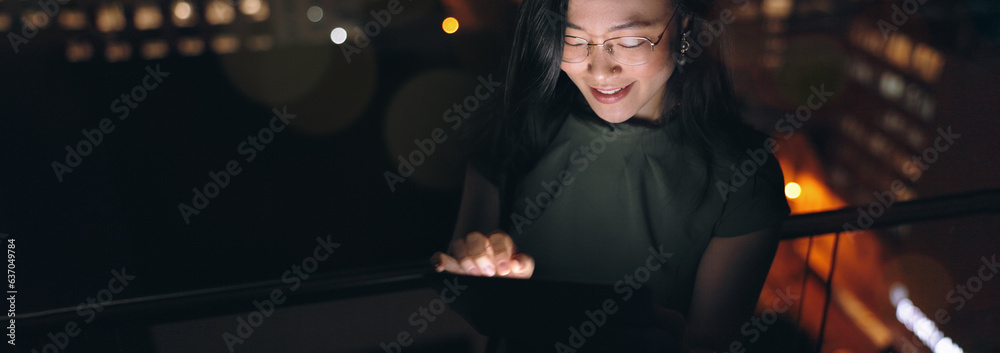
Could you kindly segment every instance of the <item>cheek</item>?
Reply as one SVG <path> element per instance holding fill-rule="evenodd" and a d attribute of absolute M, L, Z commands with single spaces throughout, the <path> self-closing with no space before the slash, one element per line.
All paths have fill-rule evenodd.
<path fill-rule="evenodd" d="M 638 68 L 635 72 L 638 77 L 645 77 L 645 85 L 654 90 L 666 84 L 666 82 L 672 74 L 674 68 L 671 60 L 664 55 L 655 57 L 652 61 Z"/>
<path fill-rule="evenodd" d="M 578 77 L 579 79 L 580 73 L 580 69 L 578 68 L 579 64 L 574 64 L 562 63 L 560 66 L 561 70 L 575 83 L 579 82 Z"/>

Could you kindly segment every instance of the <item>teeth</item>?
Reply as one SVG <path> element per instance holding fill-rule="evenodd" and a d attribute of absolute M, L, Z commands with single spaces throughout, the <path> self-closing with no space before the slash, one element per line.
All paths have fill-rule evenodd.
<path fill-rule="evenodd" d="M 622 90 L 624 87 L 609 91 L 600 90 L 598 89 L 599 92 L 603 94 L 613 94 L 618 92 Z"/>

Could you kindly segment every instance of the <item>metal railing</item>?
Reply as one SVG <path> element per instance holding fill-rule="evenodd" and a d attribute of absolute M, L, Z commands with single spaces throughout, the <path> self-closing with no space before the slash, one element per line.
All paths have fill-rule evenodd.
<path fill-rule="evenodd" d="M 112 326 L 127 324 L 131 326 L 202 318 L 245 310 L 245 303 L 256 298 L 266 297 L 271 290 L 282 285 L 279 280 L 273 280 L 230 286 L 117 300 L 104 305 L 103 317 L 94 324 Z M 425 286 L 424 275 L 432 270 L 425 260 L 382 267 L 322 275 L 303 283 L 294 298 L 289 297 L 286 306 L 338 300 L 379 293 L 387 293 Z M 894 203 L 881 216 L 873 218 L 870 228 L 875 228 L 968 216 L 987 213 L 1000 213 L 1000 188 Z M 840 232 L 845 232 L 845 224 L 854 224 L 859 214 L 858 205 L 837 210 L 789 216 L 783 223 L 781 230 L 782 239 L 787 240 L 815 235 L 835 233 L 836 238 L 831 261 L 835 261 Z M 28 330 L 58 326 L 78 316 L 73 306 L 17 315 L 19 326 Z M 832 262 L 826 283 L 826 294 L 817 350 L 822 344 L 835 264 Z"/>

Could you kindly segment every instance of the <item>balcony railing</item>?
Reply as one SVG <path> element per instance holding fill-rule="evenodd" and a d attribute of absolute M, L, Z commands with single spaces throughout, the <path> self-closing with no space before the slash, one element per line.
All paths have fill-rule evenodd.
<path fill-rule="evenodd" d="M 248 301 L 267 296 L 271 290 L 283 285 L 277 280 L 117 300 L 105 305 L 100 318 L 93 325 L 112 327 L 127 326 L 132 327 L 185 320 L 190 320 L 244 311 Z M 424 275 L 431 271 L 427 261 L 422 261 L 334 274 L 318 275 L 303 283 L 294 297 L 287 297 L 286 306 L 332 301 L 382 293 L 388 293 L 426 286 Z M 880 216 L 873 219 L 870 229 L 983 214 L 1000 213 L 1000 188 L 895 203 Z M 857 227 L 858 205 L 837 210 L 789 216 L 782 225 L 782 238 L 786 240 L 822 234 L 836 234 L 828 278 L 832 279 L 840 235 L 845 229 L 845 223 Z M 18 325 L 21 330 L 32 332 L 61 326 L 66 322 L 78 317 L 75 306 L 18 314 Z M 818 352 L 822 344 L 826 321 L 825 317 L 830 305 L 831 280 L 825 283 L 826 295 L 823 318 L 816 347 Z"/>

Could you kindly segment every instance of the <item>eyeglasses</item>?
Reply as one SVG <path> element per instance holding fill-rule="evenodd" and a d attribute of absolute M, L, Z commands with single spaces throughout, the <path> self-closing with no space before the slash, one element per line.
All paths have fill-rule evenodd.
<path fill-rule="evenodd" d="M 607 39 L 601 44 L 593 44 L 582 38 L 568 35 L 565 36 L 562 61 L 568 63 L 579 63 L 585 61 L 590 54 L 592 47 L 599 46 L 603 48 L 613 59 L 622 64 L 632 66 L 641 65 L 649 62 L 652 58 L 654 48 L 660 41 L 672 22 L 674 16 L 672 15 L 670 20 L 667 25 L 657 38 L 655 42 L 647 37 L 638 37 L 634 36 L 626 37 L 618 37 Z"/>

